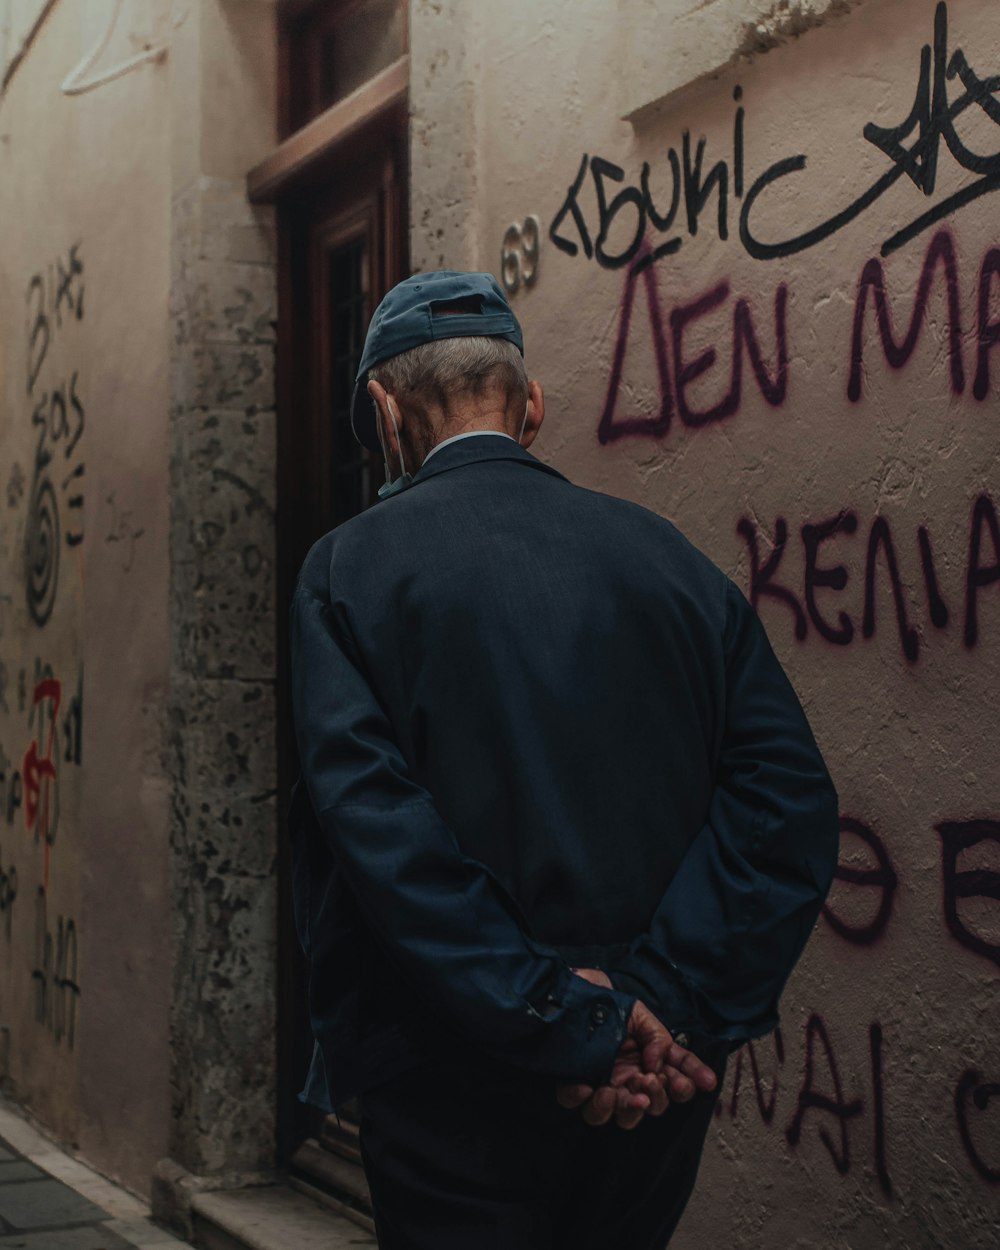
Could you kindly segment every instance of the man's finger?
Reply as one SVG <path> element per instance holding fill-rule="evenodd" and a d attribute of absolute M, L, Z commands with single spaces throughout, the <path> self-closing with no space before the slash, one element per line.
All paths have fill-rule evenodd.
<path fill-rule="evenodd" d="M 631 1130 L 639 1124 L 650 1107 L 650 1098 L 644 1093 L 636 1094 L 624 1088 L 617 1091 L 617 1102 L 615 1112 L 616 1123 L 622 1129 Z"/>
<path fill-rule="evenodd" d="M 576 1109 L 588 1100 L 594 1093 L 593 1087 L 583 1084 L 558 1085 L 556 1089 L 556 1098 L 560 1105 L 568 1109 Z"/>
<path fill-rule="evenodd" d="M 655 1116 L 662 1115 L 669 1105 L 669 1084 L 666 1077 L 662 1074 L 635 1072 L 626 1079 L 625 1086 L 633 1095 L 644 1095 L 650 1103 L 645 1114 Z"/>
<path fill-rule="evenodd" d="M 664 1066 L 668 1066 L 676 1069 L 692 1081 L 696 1089 L 707 1092 L 716 1088 L 717 1079 L 713 1070 L 693 1053 L 673 1041 L 666 1054 Z"/>
<path fill-rule="evenodd" d="M 670 1100 L 683 1103 L 691 1100 L 696 1092 L 696 1087 L 693 1081 L 675 1068 L 667 1066 L 661 1075 L 669 1092 Z"/>
<path fill-rule="evenodd" d="M 581 1113 L 586 1123 L 595 1126 L 605 1125 L 617 1109 L 618 1092 L 610 1086 L 605 1085 L 598 1088 L 587 1102 L 583 1104 Z"/>

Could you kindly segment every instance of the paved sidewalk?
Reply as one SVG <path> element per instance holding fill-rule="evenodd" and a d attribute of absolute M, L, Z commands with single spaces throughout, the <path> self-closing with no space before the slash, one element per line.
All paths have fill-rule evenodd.
<path fill-rule="evenodd" d="M 145 1204 L 58 1149 L 28 1123 L 0 1103 L 0 1248 L 7 1250 L 182 1250 L 189 1245 L 153 1224 Z"/>

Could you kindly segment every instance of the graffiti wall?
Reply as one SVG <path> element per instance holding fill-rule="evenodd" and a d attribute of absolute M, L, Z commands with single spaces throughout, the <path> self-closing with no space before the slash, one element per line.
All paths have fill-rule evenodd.
<path fill-rule="evenodd" d="M 167 99 L 154 72 L 132 75 L 76 100 L 62 93 L 59 86 L 107 24 L 108 6 L 59 4 L 50 11 L 0 99 L 0 335 L 0 1028 L 3 1089 L 67 1141 L 136 1185 L 147 1184 L 152 1162 L 164 1152 L 167 1060 L 166 987 L 170 973 L 166 894 L 166 792 L 162 767 L 161 722 L 166 676 L 166 388 L 167 206 L 154 164 L 169 157 L 157 114 Z M 105 55 L 119 58 L 128 45 L 128 31 L 113 31 Z M 146 20 L 153 10 L 143 3 L 132 14 Z"/>
<path fill-rule="evenodd" d="M 414 172 L 414 259 L 418 265 L 476 263 L 502 276 L 525 328 L 529 371 L 546 385 L 548 416 L 537 450 L 579 482 L 631 498 L 671 518 L 739 583 L 757 610 L 806 707 L 841 794 L 842 854 L 833 894 L 785 997 L 781 1031 L 742 1050 L 731 1063 L 696 1201 L 676 1242 L 682 1247 L 993 1247 L 1000 1177 L 1000 792 L 994 725 L 1000 685 L 1000 481 L 997 432 L 1000 374 L 1000 25 L 988 0 L 868 0 L 860 4 L 745 6 L 748 22 L 736 22 L 740 5 L 551 5 L 543 18 L 523 3 L 473 51 L 455 46 L 462 64 L 490 63 L 477 94 L 481 112 L 457 138 L 469 145 L 470 232 L 454 247 L 424 227 L 453 202 L 456 186 Z M 693 11 L 722 12 L 738 35 L 699 81 L 680 86 Z M 416 128 L 434 126 L 431 93 L 443 70 L 414 33 Z M 626 53 L 643 48 L 637 83 Z M 651 86 L 662 63 L 661 99 Z"/>

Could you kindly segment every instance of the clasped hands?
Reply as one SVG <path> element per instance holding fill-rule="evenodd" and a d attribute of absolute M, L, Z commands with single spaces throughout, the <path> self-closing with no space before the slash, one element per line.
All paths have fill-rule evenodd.
<path fill-rule="evenodd" d="M 687 1102 L 699 1091 L 708 1092 L 716 1087 L 715 1073 L 693 1053 L 677 1043 L 666 1028 L 641 1001 L 637 1000 L 629 1019 L 626 1036 L 618 1052 L 608 1084 L 596 1088 L 583 1084 L 558 1085 L 556 1095 L 559 1103 L 566 1108 L 579 1108 L 584 1121 L 594 1126 L 606 1124 L 613 1116 L 620 1128 L 633 1129 L 646 1115 L 661 1116 L 671 1101 Z M 574 969 L 575 974 L 595 985 L 613 988 L 608 976 L 598 969 Z"/>

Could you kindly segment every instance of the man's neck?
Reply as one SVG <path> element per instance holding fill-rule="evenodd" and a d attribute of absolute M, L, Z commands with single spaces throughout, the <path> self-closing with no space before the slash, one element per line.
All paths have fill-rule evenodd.
<path fill-rule="evenodd" d="M 479 435 L 489 435 L 503 437 L 516 444 L 517 440 L 513 436 L 501 429 L 483 427 L 466 429 L 459 433 L 452 434 L 435 443 L 425 457 L 423 462 L 425 465 L 432 455 L 447 445 L 456 441 Z"/>

